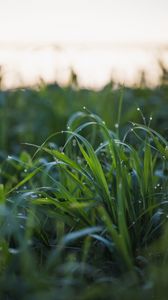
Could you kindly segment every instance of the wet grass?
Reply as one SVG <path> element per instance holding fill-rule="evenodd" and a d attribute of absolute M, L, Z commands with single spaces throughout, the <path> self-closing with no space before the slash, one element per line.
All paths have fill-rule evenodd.
<path fill-rule="evenodd" d="M 167 86 L 153 90 L 146 89 L 126 89 L 123 98 L 121 90 L 112 92 L 110 85 L 100 92 L 64 90 L 56 86 L 53 93 L 48 86 L 37 92 L 31 90 L 8 92 L 2 92 L 1 96 L 3 108 L 1 112 L 3 118 L 1 142 L 2 147 L 1 156 L 0 217 L 1 230 L 0 235 L 0 287 L 1 299 L 96 299 L 167 299 L 167 285 L 168 213 L 168 143 L 165 132 L 167 119 L 164 114 L 167 106 Z M 79 112 L 72 113 L 76 108 L 86 106 Z M 100 110 L 102 118 L 95 114 L 95 110 Z M 49 102 L 55 94 L 56 102 Z M 78 97 L 78 102 L 73 99 L 74 95 Z M 98 101 L 102 96 L 102 104 Z M 151 117 L 152 109 L 155 116 Z M 163 124 L 159 123 L 160 117 Z M 21 147 L 20 142 L 24 143 Z"/>

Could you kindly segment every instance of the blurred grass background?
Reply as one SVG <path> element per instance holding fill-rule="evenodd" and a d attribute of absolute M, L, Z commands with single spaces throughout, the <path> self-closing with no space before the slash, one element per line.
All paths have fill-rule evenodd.
<path fill-rule="evenodd" d="M 72 113 L 82 110 L 84 106 L 90 111 L 101 116 L 109 128 L 114 129 L 117 122 L 117 117 L 118 103 L 122 88 L 111 82 L 99 91 L 79 88 L 77 84 L 77 77 L 72 73 L 69 86 L 65 87 L 61 87 L 56 83 L 46 85 L 42 80 L 37 88 L 29 88 L 0 91 L 0 117 L 1 121 L 0 128 L 0 142 L 1 156 L 5 153 L 18 153 L 24 146 L 21 144 L 26 142 L 40 144 L 51 134 L 55 132 L 60 131 L 66 128 L 66 124 Z M 168 120 L 167 116 L 168 108 L 168 88 L 167 84 L 168 72 L 162 64 L 162 75 L 159 83 L 157 87 L 151 88 L 147 87 L 143 77 L 141 84 L 137 86 L 124 88 L 122 114 L 121 123 L 123 130 L 127 128 L 129 122 L 144 122 L 141 115 L 137 109 L 139 106 L 146 118 L 152 117 L 151 127 L 158 130 L 166 136 L 168 128 Z M 58 136 L 58 142 L 62 142 Z"/>

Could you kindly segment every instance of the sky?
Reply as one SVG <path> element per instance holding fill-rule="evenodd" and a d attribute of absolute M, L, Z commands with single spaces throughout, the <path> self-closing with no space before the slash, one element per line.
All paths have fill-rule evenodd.
<path fill-rule="evenodd" d="M 22 44 L 27 43 L 92 43 L 96 42 L 131 43 L 168 43 L 168 0 L 0 0 L 0 43 L 18 43 Z"/>
<path fill-rule="evenodd" d="M 0 63 L 3 67 L 4 73 L 4 86 L 9 87 L 27 84 L 34 84 L 41 77 L 48 82 L 56 79 L 63 83 L 68 80 L 71 67 L 78 73 L 81 85 L 95 87 L 104 85 L 110 78 L 111 75 L 123 82 L 134 82 L 136 75 L 139 70 L 146 69 L 150 70 L 149 78 L 154 78 L 158 74 L 157 60 L 161 54 L 168 65 L 168 50 L 165 54 L 161 49 L 168 49 L 168 0 L 0 0 Z"/>

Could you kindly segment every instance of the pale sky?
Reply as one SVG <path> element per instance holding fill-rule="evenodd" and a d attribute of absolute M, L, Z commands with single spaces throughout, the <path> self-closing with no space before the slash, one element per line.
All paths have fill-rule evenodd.
<path fill-rule="evenodd" d="M 168 0 L 0 0 L 0 64 L 4 69 L 4 86 L 11 87 L 26 84 L 34 84 L 41 77 L 48 82 L 56 79 L 63 83 L 68 79 L 71 66 L 77 72 L 81 85 L 98 87 L 103 85 L 113 76 L 118 80 L 128 83 L 135 81 L 139 70 L 145 69 L 150 71 L 149 78 L 153 80 L 158 75 L 157 58 L 164 55 L 164 53 L 158 53 L 158 48 L 163 49 L 167 48 L 162 45 L 168 45 Z M 58 48 L 52 47 L 52 44 L 63 46 L 60 51 L 54 51 Z M 164 59 L 168 64 L 168 50 Z"/>
<path fill-rule="evenodd" d="M 37 43 L 39 42 L 46 43 L 91 42 L 102 42 L 154 43 L 168 43 L 168 0 L 0 0 L 0 42 L 15 43 Z"/>

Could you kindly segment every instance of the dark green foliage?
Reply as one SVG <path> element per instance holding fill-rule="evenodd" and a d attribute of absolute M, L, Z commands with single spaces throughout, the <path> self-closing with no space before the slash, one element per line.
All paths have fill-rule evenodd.
<path fill-rule="evenodd" d="M 8 300 L 23 299 L 27 300 L 64 299 L 82 300 L 127 299 L 167 299 L 168 239 L 168 143 L 166 133 L 168 123 L 166 111 L 168 104 L 167 94 L 168 89 L 167 85 L 151 90 L 147 88 L 125 88 L 123 98 L 121 90 L 112 90 L 112 86 L 108 85 L 101 91 L 74 90 L 70 87 L 61 89 L 58 85 L 43 86 L 37 91 L 28 89 L 0 92 L 1 136 L 0 175 L 0 299 Z"/>
<path fill-rule="evenodd" d="M 28 89 L 20 89 L 12 91 L 0 91 L 0 118 L 1 122 L 0 129 L 0 145 L 1 151 L 6 151 L 9 153 L 19 153 L 23 147 L 21 144 L 25 142 L 40 144 L 51 134 L 64 129 L 71 114 L 82 109 L 83 105 L 92 112 L 99 114 L 109 127 L 113 130 L 118 122 L 117 116 L 118 104 L 121 93 L 120 89 L 114 90 L 111 83 L 100 91 L 86 90 L 74 90 L 70 87 L 62 88 L 55 84 L 47 86 L 43 85 L 36 90 Z M 144 88 L 125 88 L 124 91 L 121 123 L 123 132 L 128 125 L 128 122 L 143 122 L 141 115 L 137 110 L 137 107 L 141 107 L 148 123 L 148 120 L 152 113 L 153 118 L 152 123 L 152 128 L 159 130 L 159 132 L 165 135 L 167 133 L 168 125 L 167 110 L 168 112 L 168 86 L 162 86 L 154 89 Z M 64 142 L 62 138 L 58 136 L 57 143 L 61 144 Z"/>

